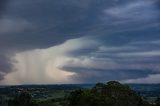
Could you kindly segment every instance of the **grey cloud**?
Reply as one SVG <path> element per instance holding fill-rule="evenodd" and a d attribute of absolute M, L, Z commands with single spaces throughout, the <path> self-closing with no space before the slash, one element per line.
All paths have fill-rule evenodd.
<path fill-rule="evenodd" d="M 5 15 L 9 15 L 7 17 L 11 16 L 11 17 L 15 18 L 19 18 L 23 20 L 23 19 L 32 24 L 35 25 L 35 28 L 29 31 L 25 29 L 21 31 L 6 35 L 2 37 L 1 36 L 1 40 L 5 40 L 10 42 L 10 44 L 6 43 L 5 41 L 3 45 L 5 45 L 7 50 L 7 48 L 19 48 L 23 49 L 44 48 L 49 47 L 63 42 L 68 39 L 79 37 L 86 34 L 87 32 L 86 28 L 91 25 L 92 25 L 94 20 L 90 20 L 89 17 L 91 17 L 89 13 L 90 11 L 89 6 L 87 9 L 83 8 L 80 8 L 80 4 L 76 3 L 69 3 L 73 1 L 67 1 L 59 2 L 61 1 L 53 1 L 49 0 L 45 2 L 43 1 L 27 1 L 31 3 L 27 4 L 23 4 L 23 2 L 27 2 L 24 0 L 20 0 L 22 1 L 17 0 L 18 3 L 12 6 L 8 7 L 9 8 Z M 5 25 L 1 27 L 5 27 L 7 25 Z"/>
<path fill-rule="evenodd" d="M 155 74 L 155 75 L 160 73 L 160 68 L 159 66 L 160 62 L 159 57 L 160 59 L 159 46 L 159 41 L 155 40 L 151 40 L 147 45 L 147 40 L 142 40 L 134 43 L 130 42 L 131 43 L 124 43 L 127 45 L 108 45 L 103 42 L 101 45 L 93 46 L 94 50 L 90 50 L 89 48 L 86 50 L 78 50 L 79 54 L 75 51 L 71 53 L 76 53 L 69 55 L 73 58 L 72 61 L 69 61 L 63 66 L 61 68 L 68 71 L 74 72 L 77 73 L 71 77 L 76 79 L 73 80 L 80 81 L 82 81 L 80 79 L 87 81 L 95 82 L 99 80 L 123 80 L 134 79 L 145 78 L 150 75 Z M 157 46 L 155 48 L 155 42 Z M 74 62 L 74 58 L 76 59 Z"/>
<path fill-rule="evenodd" d="M 124 3 L 123 4 L 114 6 L 110 8 L 105 9 L 104 11 L 105 15 L 103 15 L 102 19 L 106 21 L 108 26 L 110 27 L 105 29 L 112 32 L 119 32 L 134 31 L 132 32 L 136 31 L 145 29 L 145 31 L 148 27 L 150 29 L 154 27 L 155 28 L 159 28 L 158 22 L 159 24 L 159 15 L 158 15 L 160 10 L 156 7 L 156 0 L 134 0 L 136 1 L 131 1 Z M 115 30 L 112 30 L 113 29 Z"/>
<path fill-rule="evenodd" d="M 31 30 L 24 29 L 24 30 L 1 37 L 1 38 L 4 42 L 4 40 L 9 41 L 11 45 L 5 44 L 5 43 L 2 45 L 6 45 L 6 49 L 11 47 L 15 48 L 22 49 L 46 48 L 63 42 L 68 39 L 79 37 L 87 35 L 102 35 L 101 33 L 105 34 L 106 35 L 109 31 L 114 32 L 118 30 L 124 30 L 128 27 L 132 29 L 132 27 L 139 26 L 141 27 L 151 23 L 139 23 L 139 22 L 140 21 L 145 22 L 142 20 L 142 21 L 138 18 L 134 18 L 135 15 L 133 15 L 133 19 L 137 21 L 138 20 L 139 20 L 138 22 L 130 23 L 124 24 L 126 23 L 122 21 L 124 20 L 114 19 L 113 18 L 111 14 L 109 14 L 105 16 L 104 10 L 107 9 L 112 9 L 112 8 L 121 6 L 125 5 L 129 7 L 128 5 L 133 2 L 130 1 L 126 2 L 127 1 L 116 2 L 109 0 L 111 1 L 104 1 L 106 0 L 99 1 L 95 0 L 79 1 L 73 1 L 69 0 L 57 1 L 48 0 L 44 2 L 45 1 L 39 0 L 41 1 L 21 0 L 15 0 L 14 2 L 12 1 L 8 7 L 7 11 L 5 15 L 9 17 L 17 18 L 26 20 L 29 23 L 35 27 Z M 148 4 L 144 2 L 144 4 L 140 2 L 141 4 L 145 5 L 143 7 L 139 7 L 140 14 L 146 14 L 150 16 L 156 17 L 154 13 L 150 12 L 144 12 L 141 10 L 159 11 L 149 7 L 155 6 L 149 3 Z M 113 23 L 118 21 L 122 22 L 120 28 L 119 25 L 113 25 Z M 122 16 L 122 9 L 119 9 L 119 16 Z M 110 20 L 103 20 L 101 17 L 109 19 Z M 139 2 L 140 1 L 135 0 L 134 2 L 138 4 Z M 134 13 L 131 8 L 130 14 Z M 142 19 L 146 17 L 144 17 L 142 15 Z M 149 20 L 154 20 L 155 22 L 154 18 Z M 12 38 L 8 37 L 12 35 Z M 141 24 L 143 25 L 138 25 Z"/>
<path fill-rule="evenodd" d="M 159 39 L 159 25 L 152 27 L 156 24 L 160 22 L 157 19 L 157 13 L 160 11 L 156 7 L 155 1 L 135 0 L 120 0 L 116 1 L 110 0 L 79 0 L 81 1 L 75 0 L 44 0 L 9 0 L 8 2 L 5 0 L 0 0 L 0 16 L 4 16 L 0 18 L 0 26 L 0 49 L 3 53 L 3 56 L 0 56 L 0 58 L 6 57 L 10 57 L 10 54 L 21 51 L 46 48 L 60 44 L 67 40 L 84 36 L 89 36 L 94 37 L 105 45 L 113 46 L 121 46 L 126 45 L 131 42 L 138 41 L 154 39 Z M 98 51 L 97 45 L 92 47 L 83 49 L 75 51 L 68 53 L 72 56 L 84 56 L 88 55 L 99 58 L 100 57 L 108 58 L 115 61 L 114 58 L 116 58 L 113 51 L 108 52 L 104 51 Z M 144 47 L 133 49 L 130 51 L 145 51 L 149 48 L 150 51 L 152 46 L 148 47 Z M 9 60 L 0 63 L 1 65 L 7 67 L 8 65 L 11 71 L 11 65 Z M 124 53 L 125 50 L 116 50 L 117 53 Z M 130 52 L 127 49 L 125 52 Z M 133 5 L 137 4 L 138 6 Z"/>
<path fill-rule="evenodd" d="M 1 0 L 0 3 L 0 18 L 1 16 L 4 12 L 5 12 L 7 4 L 8 4 L 8 0 Z"/>
<path fill-rule="evenodd" d="M 139 19 L 140 18 L 147 19 L 145 18 L 150 18 L 154 17 L 152 18 L 156 17 L 157 13 L 156 15 L 157 11 L 153 11 L 155 7 L 155 6 L 152 4 L 156 2 L 154 1 L 148 1 L 150 0 L 146 1 L 142 0 L 140 1 L 133 1 L 127 4 L 122 5 L 115 7 L 112 8 L 105 11 L 108 14 L 112 15 L 113 17 L 120 18 L 131 19 L 135 19 L 135 17 Z M 148 17 L 143 17 L 150 14 L 154 14 L 152 15 L 151 15 Z M 148 13 L 147 10 L 151 10 L 149 11 L 152 13 Z M 146 10 L 143 10 L 144 7 Z M 141 14 L 142 13 L 144 14 Z"/>
<path fill-rule="evenodd" d="M 0 80 L 3 80 L 5 75 L 9 73 L 12 69 L 13 65 L 12 62 L 14 62 L 9 59 L 11 58 L 4 56 L 6 55 L 0 54 Z"/>
<path fill-rule="evenodd" d="M 87 82 L 91 83 L 90 82 L 94 83 L 99 81 L 104 82 L 111 80 L 117 80 L 121 81 L 122 80 L 135 79 L 148 77 L 151 74 L 157 74 L 157 73 L 150 70 L 136 70 L 138 69 L 123 70 L 119 69 L 115 70 L 105 70 L 99 69 L 85 68 L 81 68 L 75 67 L 77 68 L 71 67 L 64 67 L 64 69 L 72 72 L 73 71 L 74 73 L 76 69 L 76 75 L 71 76 L 71 79 L 73 79 L 80 82 Z"/>
<path fill-rule="evenodd" d="M 26 20 L 16 19 L 4 17 L 3 16 L 0 20 L 0 28 L 1 26 L 0 33 L 1 37 L 5 35 L 14 33 L 22 31 L 28 30 L 32 28 L 32 25 L 28 22 Z"/>

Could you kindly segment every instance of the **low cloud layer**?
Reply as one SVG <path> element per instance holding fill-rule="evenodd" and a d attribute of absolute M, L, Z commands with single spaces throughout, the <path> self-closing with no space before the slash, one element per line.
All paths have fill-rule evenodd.
<path fill-rule="evenodd" d="M 153 75 L 159 74 L 159 65 L 160 61 L 158 60 L 160 51 L 159 48 L 160 44 L 159 40 L 160 36 L 159 6 L 160 4 L 159 0 L 103 0 L 99 1 L 95 0 L 60 0 L 62 1 L 54 0 L 40 0 L 36 1 L 30 0 L 1 0 L 0 5 L 0 78 L 3 84 L 11 83 L 11 79 L 16 81 L 12 83 L 50 83 L 53 81 L 54 83 L 69 83 L 74 81 L 77 82 L 93 82 L 98 81 L 113 80 L 116 78 L 119 80 L 136 82 L 138 79 L 142 79 L 150 77 Z M 29 54 L 29 58 L 35 53 L 39 54 L 36 58 L 44 57 L 42 51 L 47 51 L 52 48 L 54 48 L 53 53 L 53 57 L 57 58 L 60 57 L 67 58 L 67 61 L 63 60 L 58 67 L 53 66 L 57 71 L 52 72 L 55 73 L 63 70 L 65 76 L 54 79 L 53 76 L 47 79 L 47 73 L 44 79 L 39 79 L 40 74 L 45 73 L 47 69 L 40 67 L 45 70 L 38 71 L 40 66 L 46 67 L 51 63 L 45 64 L 48 61 L 52 61 L 52 59 L 45 60 L 41 59 L 43 66 L 36 62 L 35 66 L 36 68 L 27 62 L 25 57 Z M 19 79 L 13 79 L 17 75 L 9 76 L 18 71 L 24 69 L 26 74 L 28 71 L 27 67 L 31 67 L 29 73 L 33 75 L 32 77 L 37 76 L 36 78 L 28 78 L 33 79 L 32 82 L 22 75 L 23 77 Z M 57 46 L 62 49 L 57 52 L 56 50 Z M 48 58 L 52 55 L 45 53 Z M 118 71 L 118 74 L 115 78 L 114 74 Z M 145 82 L 151 82 L 153 81 L 143 80 Z M 70 73 L 68 77 L 65 73 Z M 155 82 L 160 82 L 157 78 Z M 62 79 L 68 80 L 66 82 Z M 32 60 L 28 61 L 32 63 Z M 58 77 L 61 74 L 57 74 Z"/>

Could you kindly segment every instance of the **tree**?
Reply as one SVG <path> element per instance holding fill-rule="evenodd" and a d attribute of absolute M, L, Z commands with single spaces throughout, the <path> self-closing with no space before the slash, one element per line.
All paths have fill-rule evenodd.
<path fill-rule="evenodd" d="M 99 83 L 92 89 L 85 89 L 77 90 L 72 92 L 69 98 L 70 104 L 69 102 L 69 106 L 147 106 L 149 105 L 145 103 L 138 94 L 130 89 L 129 86 L 124 85 L 119 83 L 120 82 L 115 81 L 111 81 L 106 84 Z"/>

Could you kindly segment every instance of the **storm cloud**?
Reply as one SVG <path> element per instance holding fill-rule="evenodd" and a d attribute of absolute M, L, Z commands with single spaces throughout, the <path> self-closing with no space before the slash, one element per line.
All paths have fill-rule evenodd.
<path fill-rule="evenodd" d="M 65 56 L 59 55 L 71 61 L 62 62 L 58 69 L 62 69 L 67 72 L 73 72 L 77 74 L 71 76 L 77 80 L 86 79 L 81 82 L 94 82 L 90 79 L 97 78 L 93 81 L 101 80 L 100 75 L 102 75 L 103 81 L 108 80 L 115 79 L 114 74 L 118 71 L 117 80 L 129 80 L 129 78 L 135 79 L 148 77 L 153 74 L 157 74 L 160 72 L 159 67 L 159 62 L 160 52 L 159 48 L 160 30 L 159 12 L 160 10 L 159 6 L 160 4 L 159 0 L 99 0 L 101 1 L 93 0 L 45 0 L 1 0 L 0 3 L 0 73 L 0 80 L 5 79 L 4 77 L 15 70 L 15 61 L 12 59 L 18 54 L 27 54 L 23 52 L 38 50 L 49 50 L 46 48 L 68 45 L 61 48 L 64 49 L 59 51 Z M 112 70 L 108 73 L 97 70 Z M 84 60 L 91 62 L 89 63 L 83 64 Z M 89 73 L 92 69 L 96 74 Z M 88 73 L 88 79 L 83 77 Z M 80 61 L 79 63 L 75 63 L 75 60 Z M 65 43 L 71 40 L 72 43 Z M 35 71 L 33 67 L 31 73 Z M 58 53 L 54 48 L 55 53 L 52 54 Z M 68 46 L 72 46 L 70 50 Z M 91 69 L 87 68 L 91 66 Z M 73 50 L 73 45 L 75 45 Z"/>
<path fill-rule="evenodd" d="M 27 0 L 15 0 L 8 2 L 7 11 L 3 15 L 0 21 L 1 23 L 1 42 L 4 42 L 0 45 L 8 49 L 12 48 L 19 49 L 23 49 L 46 48 L 52 46 L 62 43 L 68 39 L 70 39 L 85 36 L 100 36 L 104 35 L 106 36 L 110 33 L 126 30 L 126 31 L 130 30 L 134 30 L 135 28 L 151 27 L 158 23 L 157 22 L 159 17 L 157 15 L 159 12 L 154 3 L 158 1 L 154 0 L 150 0 L 144 1 L 146 0 L 138 1 L 140 0 L 126 2 L 122 0 L 118 1 L 104 1 L 106 0 L 99 1 L 95 0 L 89 1 L 91 0 L 83 1 L 85 0 L 79 1 L 75 1 L 67 0 L 57 1 L 48 0 L 44 2 L 43 0 L 35 1 Z"/>
<path fill-rule="evenodd" d="M 12 71 L 12 65 L 10 60 L 6 57 L 2 55 L 0 55 L 0 77 L 1 79 L 0 80 L 2 80 L 4 75 L 9 72 L 10 72 L 11 69 Z"/>
<path fill-rule="evenodd" d="M 1 16 L 5 11 L 7 7 L 8 1 L 9 0 L 1 0 L 0 3 L 0 18 Z"/>
<path fill-rule="evenodd" d="M 132 79 L 145 78 L 152 74 L 152 75 L 156 75 L 157 73 L 158 72 L 154 72 L 150 70 L 145 69 L 147 70 L 128 69 L 130 70 L 123 69 L 121 70 L 122 69 L 111 70 L 105 69 L 107 70 L 103 69 L 97 69 L 87 68 L 89 69 L 85 68 L 81 68 L 75 67 L 77 68 L 69 67 L 64 67 L 65 70 L 69 70 L 75 72 L 76 69 L 77 74 L 72 76 L 71 77 L 72 80 L 76 80 L 77 82 L 82 83 L 88 82 L 88 83 L 105 82 L 111 80 L 117 80 L 122 81 L 128 79 Z"/>

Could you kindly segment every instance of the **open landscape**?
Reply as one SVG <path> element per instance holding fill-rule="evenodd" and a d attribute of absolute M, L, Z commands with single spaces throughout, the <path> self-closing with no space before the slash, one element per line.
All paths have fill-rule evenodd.
<path fill-rule="evenodd" d="M 160 106 L 160 0 L 0 0 L 0 106 Z"/>
<path fill-rule="evenodd" d="M 99 85 L 97 84 L 61 84 L 57 85 L 28 85 L 10 86 L 1 86 L 0 89 L 0 106 L 8 106 L 10 101 L 15 99 L 17 96 L 22 94 L 23 93 L 27 93 L 31 96 L 31 100 L 37 105 L 34 106 L 70 106 L 69 104 L 70 100 L 69 98 L 72 92 L 74 92 L 80 90 L 89 90 L 94 88 Z M 160 95 L 160 84 L 125 84 L 125 86 L 127 86 L 137 93 L 139 95 L 140 95 L 143 101 L 146 102 L 152 106 L 152 105 L 155 106 L 156 105 L 156 101 L 159 99 Z M 81 106 L 86 106 L 83 104 L 81 104 Z M 107 106 L 105 105 L 99 105 L 102 106 Z M 143 106 L 147 106 L 149 105 L 145 105 Z M 75 106 L 77 106 L 76 103 Z M 15 104 L 14 106 L 16 106 Z M 135 106 L 137 106 L 136 104 Z"/>

